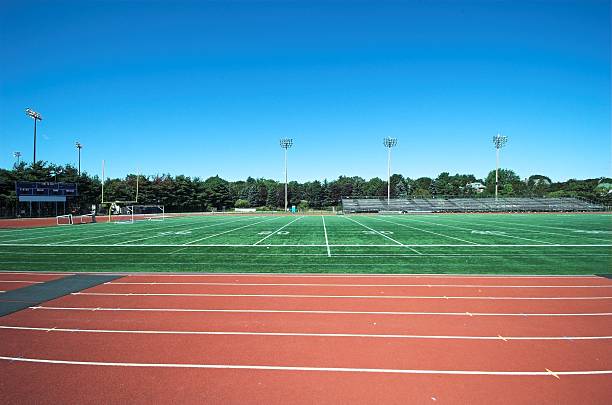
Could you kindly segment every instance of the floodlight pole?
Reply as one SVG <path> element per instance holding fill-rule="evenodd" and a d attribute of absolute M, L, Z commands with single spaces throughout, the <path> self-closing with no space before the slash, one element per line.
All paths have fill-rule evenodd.
<path fill-rule="evenodd" d="M 508 138 L 498 133 L 497 135 L 493 137 L 493 142 L 496 149 L 496 161 L 495 184 L 495 200 L 497 203 L 498 199 L 499 171 L 499 152 L 502 147 L 507 143 Z"/>
<path fill-rule="evenodd" d="M 78 174 L 80 177 L 81 173 L 81 150 L 83 147 L 83 145 L 78 141 L 76 141 L 75 145 L 78 151 Z"/>
<path fill-rule="evenodd" d="M 294 141 L 290 138 L 281 138 L 280 141 L 280 145 L 284 150 L 285 177 L 285 191 L 284 208 L 286 212 L 288 208 L 288 182 L 287 159 L 287 150 L 292 146 L 293 142 Z"/>
<path fill-rule="evenodd" d="M 37 121 L 42 121 L 42 117 L 41 114 L 29 108 L 25 109 L 26 115 L 27 115 L 33 119 L 34 121 L 34 131 L 33 152 L 33 164 L 37 163 L 36 162 L 36 139 L 37 125 Z"/>
<path fill-rule="evenodd" d="M 22 155 L 20 151 L 15 151 L 13 154 L 13 155 L 17 160 L 17 166 L 21 165 L 20 164 L 20 159 L 21 155 Z"/>
<path fill-rule="evenodd" d="M 388 180 L 387 193 L 388 207 L 390 204 L 390 199 L 391 185 L 390 181 L 391 175 L 391 148 L 397 145 L 397 139 L 395 138 L 390 138 L 388 137 L 383 139 L 383 143 L 386 148 L 387 148 L 388 154 Z"/>

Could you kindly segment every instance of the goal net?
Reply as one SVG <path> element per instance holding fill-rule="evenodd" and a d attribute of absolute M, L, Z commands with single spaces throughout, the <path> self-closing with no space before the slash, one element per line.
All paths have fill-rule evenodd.
<path fill-rule="evenodd" d="M 85 214 L 78 216 L 78 220 L 74 220 L 74 222 L 81 224 L 95 223 L 93 222 L 95 222 L 94 217 L 95 219 L 95 214 Z"/>
<path fill-rule="evenodd" d="M 73 223 L 73 218 L 72 214 L 69 214 L 65 215 L 60 215 L 56 217 L 57 225 L 72 225 Z"/>

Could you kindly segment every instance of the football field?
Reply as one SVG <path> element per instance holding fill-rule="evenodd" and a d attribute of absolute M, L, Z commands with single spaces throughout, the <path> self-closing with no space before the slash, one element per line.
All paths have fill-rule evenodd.
<path fill-rule="evenodd" d="M 322 216 L 318 215 L 188 216 L 169 218 L 163 221 L 136 221 L 132 223 L 104 223 L 24 229 L 0 229 L 0 269 L 7 271 L 31 270 L 40 271 L 113 271 L 124 272 L 157 271 L 180 272 L 233 272 L 392 273 L 567 274 L 606 274 L 612 267 L 612 214 L 506 214 L 458 215 L 353 215 Z"/>

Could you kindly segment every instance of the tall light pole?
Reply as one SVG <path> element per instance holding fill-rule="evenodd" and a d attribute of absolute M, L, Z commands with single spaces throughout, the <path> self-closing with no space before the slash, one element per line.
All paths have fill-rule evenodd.
<path fill-rule="evenodd" d="M 288 207 L 288 187 L 287 164 L 287 151 L 293 144 L 293 139 L 289 138 L 281 138 L 280 141 L 280 145 L 284 150 L 285 175 L 285 207 L 284 205 L 285 211 L 287 211 Z"/>
<path fill-rule="evenodd" d="M 13 155 L 17 160 L 17 166 L 21 165 L 20 164 L 20 158 L 22 155 L 23 154 L 19 151 L 15 151 L 13 154 Z"/>
<path fill-rule="evenodd" d="M 78 140 L 77 142 L 76 140 L 75 145 L 78 151 L 78 174 L 80 177 L 81 171 L 81 150 L 83 147 L 83 146 Z"/>
<path fill-rule="evenodd" d="M 387 137 L 383 139 L 383 143 L 386 148 L 387 148 L 388 154 L 388 185 L 387 189 L 388 193 L 387 197 L 388 201 L 388 207 L 390 204 L 390 196 L 391 186 L 390 182 L 391 172 L 391 148 L 395 147 L 397 144 L 397 140 L 398 139 L 394 138 Z"/>
<path fill-rule="evenodd" d="M 42 117 L 41 114 L 29 108 L 28 107 L 25 111 L 26 114 L 34 120 L 34 132 L 33 153 L 33 164 L 37 163 L 36 162 L 36 137 L 37 121 L 42 121 Z"/>
<path fill-rule="evenodd" d="M 493 141 L 496 151 L 496 164 L 495 187 L 495 200 L 497 201 L 498 197 L 498 193 L 499 177 L 498 173 L 499 169 L 499 153 L 500 149 L 504 147 L 508 140 L 507 136 L 504 136 L 499 133 L 493 137 Z"/>

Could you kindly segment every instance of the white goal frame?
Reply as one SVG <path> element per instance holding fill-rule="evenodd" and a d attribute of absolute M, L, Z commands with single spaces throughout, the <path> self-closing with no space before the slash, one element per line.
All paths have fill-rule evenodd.
<path fill-rule="evenodd" d="M 72 214 L 68 214 L 64 215 L 60 215 L 56 216 L 56 223 L 58 226 L 73 225 L 73 218 Z M 60 220 L 65 218 L 68 219 L 68 223 L 60 223 Z"/>

